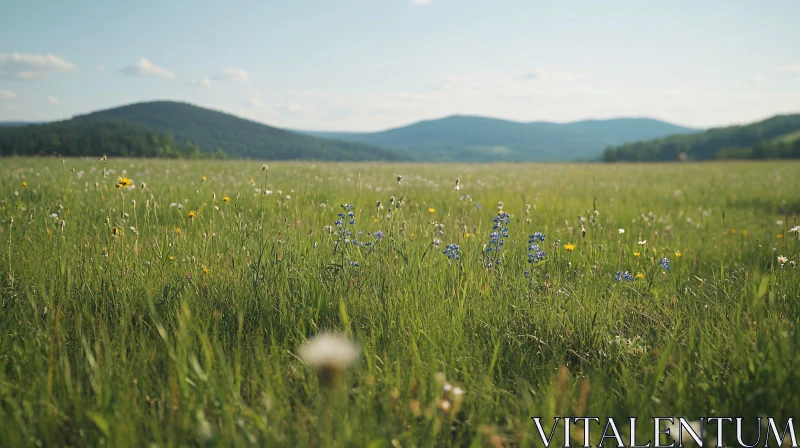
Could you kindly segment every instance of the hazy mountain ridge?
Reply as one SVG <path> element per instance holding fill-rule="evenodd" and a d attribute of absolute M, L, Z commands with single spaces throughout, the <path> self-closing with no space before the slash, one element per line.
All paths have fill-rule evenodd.
<path fill-rule="evenodd" d="M 338 132 L 300 131 L 314 136 L 366 143 L 392 148 L 406 149 L 415 159 L 437 161 L 547 161 L 585 159 L 597 159 L 606 147 L 623 143 L 675 134 L 699 132 L 698 130 L 647 118 L 624 118 L 605 120 L 587 120 L 569 123 L 537 122 L 523 122 L 476 116 L 455 115 L 439 119 L 421 121 L 405 126 L 377 132 L 358 133 Z"/>

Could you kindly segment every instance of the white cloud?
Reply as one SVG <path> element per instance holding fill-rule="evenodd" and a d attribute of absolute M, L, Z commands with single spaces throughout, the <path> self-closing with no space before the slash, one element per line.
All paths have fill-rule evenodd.
<path fill-rule="evenodd" d="M 52 96 L 47 96 L 46 98 L 48 102 L 54 105 L 58 105 L 62 102 L 58 99 Z"/>
<path fill-rule="evenodd" d="M 418 5 L 420 6 L 429 4 L 434 0 L 409 0 L 412 5 Z"/>
<path fill-rule="evenodd" d="M 572 73 L 567 72 L 547 70 L 542 68 L 537 68 L 523 74 L 520 79 L 530 81 L 536 81 L 567 82 L 580 79 L 580 77 Z"/>
<path fill-rule="evenodd" d="M 786 72 L 795 74 L 800 75 L 800 63 L 795 63 L 797 64 L 791 64 L 783 66 L 775 67 L 774 70 L 781 72 Z"/>
<path fill-rule="evenodd" d="M 767 80 L 767 78 L 766 74 L 762 73 L 756 73 L 753 77 L 752 79 L 753 83 L 757 84 L 761 84 Z"/>
<path fill-rule="evenodd" d="M 59 57 L 52 54 L 34 54 L 18 53 L 4 54 L 0 53 L 0 77 L 5 78 L 13 78 L 25 80 L 35 79 L 44 77 L 48 72 L 59 71 L 72 71 L 76 69 L 76 65 Z"/>
<path fill-rule="evenodd" d="M 542 81 L 546 80 L 547 76 L 547 72 L 543 69 L 537 68 L 526 73 L 522 75 L 521 79 L 526 80 L 538 81 Z"/>
<path fill-rule="evenodd" d="M 219 80 L 238 81 L 243 82 L 249 80 L 249 74 L 244 70 L 236 68 L 225 68 L 222 73 L 217 75 L 213 76 L 214 79 Z"/>
<path fill-rule="evenodd" d="M 170 71 L 154 64 L 142 56 L 136 64 L 132 64 L 127 66 L 122 69 L 122 72 L 129 75 L 140 76 L 147 76 L 162 77 L 168 79 L 175 79 L 175 75 Z"/>
<path fill-rule="evenodd" d="M 263 102 L 260 98 L 256 97 L 253 97 L 249 102 L 250 106 L 257 108 L 261 108 L 264 107 L 264 103 Z"/>
<path fill-rule="evenodd" d="M 189 83 L 190 86 L 197 87 L 209 87 L 212 85 L 212 81 L 208 78 L 206 77 L 202 77 L 204 78 L 196 79 L 192 79 Z"/>
<path fill-rule="evenodd" d="M 106 67 L 102 65 L 97 65 L 96 67 L 98 71 L 102 73 L 106 73 L 107 71 Z"/>
<path fill-rule="evenodd" d="M 9 99 L 17 97 L 15 93 L 9 90 L 5 89 L 0 89 L 0 98 L 1 98 Z"/>

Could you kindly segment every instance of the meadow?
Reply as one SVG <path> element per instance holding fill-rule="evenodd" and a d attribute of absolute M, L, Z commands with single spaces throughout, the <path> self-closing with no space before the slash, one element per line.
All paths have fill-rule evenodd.
<path fill-rule="evenodd" d="M 793 417 L 800 408 L 798 229 L 795 215 L 800 211 L 800 162 L 661 164 L 429 164 L 284 163 L 107 159 L 6 158 L 0 167 L 0 361 L 0 446 L 530 446 L 541 443 L 531 417 L 576 416 L 616 417 L 697 416 Z M 308 340 L 327 332 L 339 333 L 337 340 L 310 350 L 303 351 Z M 572 444 L 583 441 L 581 427 L 574 427 Z M 652 438 L 652 428 L 641 428 L 641 440 Z"/>

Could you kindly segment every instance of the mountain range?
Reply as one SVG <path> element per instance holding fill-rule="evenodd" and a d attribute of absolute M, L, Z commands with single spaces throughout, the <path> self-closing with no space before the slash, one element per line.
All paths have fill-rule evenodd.
<path fill-rule="evenodd" d="M 368 144 L 406 151 L 417 161 L 459 161 L 480 162 L 503 161 L 540 161 L 597 160 L 605 147 L 677 134 L 695 133 L 700 130 L 680 126 L 657 120 L 644 118 L 624 118 L 604 120 L 586 120 L 569 123 L 535 122 L 520 122 L 477 116 L 466 116 L 456 115 L 439 119 L 422 121 L 410 125 L 378 132 L 360 133 L 337 132 L 300 131 L 313 136 Z"/>
<path fill-rule="evenodd" d="M 739 129 L 735 132 L 704 131 L 646 118 L 626 118 L 578 121 L 569 123 L 537 122 L 520 122 L 486 117 L 457 115 L 419 122 L 378 132 L 339 132 L 286 130 L 186 103 L 167 101 L 154 101 L 127 105 L 76 116 L 68 120 L 48 123 L 0 123 L 0 154 L 112 155 L 170 157 L 223 157 L 269 160 L 396 160 L 485 162 L 603 160 L 659 160 L 656 156 L 644 156 L 652 142 L 679 142 L 681 146 L 700 139 L 722 141 L 713 136 L 726 135 L 725 146 L 735 148 L 750 146 L 759 141 L 747 130 Z M 783 120 L 776 117 L 769 135 L 775 137 L 796 130 L 793 119 Z"/>

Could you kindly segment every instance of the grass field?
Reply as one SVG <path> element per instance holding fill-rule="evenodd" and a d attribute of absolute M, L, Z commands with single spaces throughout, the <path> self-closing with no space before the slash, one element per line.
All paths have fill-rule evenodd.
<path fill-rule="evenodd" d="M 791 231 L 800 208 L 800 162 L 636 165 L 423 165 L 275 163 L 264 170 L 259 162 L 198 162 L 115 159 L 108 161 L 10 158 L 0 166 L 0 262 L 2 313 L 0 320 L 0 446 L 179 446 L 183 445 L 342 446 L 529 446 L 539 439 L 530 417 L 762 416 L 785 420 L 800 410 L 798 233 Z M 306 340 L 327 331 L 340 333 L 358 345 L 354 363 L 315 370 L 313 355 L 299 355 Z M 114 187 L 120 176 L 132 179 L 132 186 Z M 508 215 L 493 229 L 499 208 Z M 642 428 L 641 440 L 652 438 L 652 428 Z"/>

